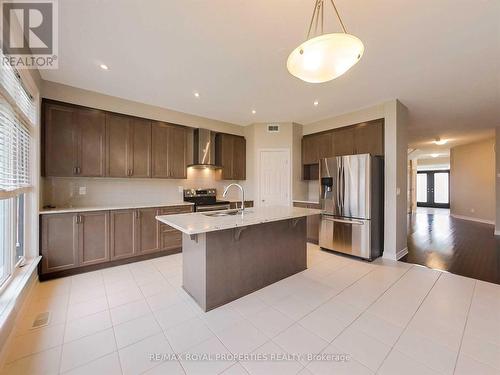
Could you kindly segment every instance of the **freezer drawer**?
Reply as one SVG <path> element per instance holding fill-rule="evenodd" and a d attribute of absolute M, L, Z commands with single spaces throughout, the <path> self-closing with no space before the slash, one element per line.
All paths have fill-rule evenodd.
<path fill-rule="evenodd" d="M 325 215 L 322 215 L 321 219 L 319 245 L 323 248 L 336 251 L 371 260 L 381 254 L 373 254 L 371 250 L 371 224 L 370 220 L 366 220 L 342 218 Z"/>

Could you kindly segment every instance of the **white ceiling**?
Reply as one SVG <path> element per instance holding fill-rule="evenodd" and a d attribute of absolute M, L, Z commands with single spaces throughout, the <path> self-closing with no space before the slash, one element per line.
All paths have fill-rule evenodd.
<path fill-rule="evenodd" d="M 500 1 L 493 0 L 337 0 L 337 5 L 349 32 L 357 36 L 364 42 L 365 52 L 361 61 L 342 77 L 325 84 L 307 84 L 291 76 L 285 66 L 288 53 L 304 40 L 314 0 L 84 0 L 59 1 L 59 69 L 41 71 L 44 79 L 167 108 L 243 125 L 254 122 L 294 121 L 305 124 L 379 103 L 397 97 L 410 109 L 410 139 L 414 147 L 420 147 L 435 136 L 463 134 L 500 125 Z M 327 12 L 325 21 L 328 32 L 340 30 L 331 12 Z M 111 69 L 105 72 L 98 67 L 103 62 Z M 312 103 L 316 98 L 320 102 L 317 108 Z M 193 96 L 194 91 L 200 92 L 200 99 Z"/>

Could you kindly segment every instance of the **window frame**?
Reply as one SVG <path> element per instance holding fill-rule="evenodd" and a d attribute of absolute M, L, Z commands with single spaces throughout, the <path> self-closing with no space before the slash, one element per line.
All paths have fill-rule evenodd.
<path fill-rule="evenodd" d="M 7 89 L 0 85 L 0 94 L 11 106 L 15 114 L 21 119 L 29 134 L 29 170 L 30 186 L 19 190 L 14 196 L 4 196 L 0 195 L 0 199 L 7 201 L 9 206 L 6 223 L 5 233 L 8 240 L 6 244 L 7 253 L 5 257 L 8 271 L 0 280 L 0 294 L 7 289 L 9 284 L 17 275 L 21 267 L 39 259 L 39 243 L 38 239 L 39 231 L 38 215 L 39 203 L 40 168 L 39 164 L 40 156 L 40 95 L 36 76 L 25 70 L 13 70 L 22 88 L 33 101 L 33 113 L 30 117 L 16 102 Z M 17 217 L 17 200 L 20 195 L 24 195 L 23 220 L 23 254 L 18 260 L 16 240 L 18 226 Z"/>

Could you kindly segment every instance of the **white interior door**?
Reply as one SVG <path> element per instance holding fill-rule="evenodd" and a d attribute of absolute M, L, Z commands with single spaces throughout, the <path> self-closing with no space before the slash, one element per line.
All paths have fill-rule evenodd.
<path fill-rule="evenodd" d="M 290 157 L 289 150 L 261 150 L 259 157 L 259 206 L 290 206 L 290 199 Z"/>

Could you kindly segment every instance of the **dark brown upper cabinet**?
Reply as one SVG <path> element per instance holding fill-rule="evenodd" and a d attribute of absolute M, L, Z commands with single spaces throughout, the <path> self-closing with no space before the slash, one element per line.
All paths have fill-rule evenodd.
<path fill-rule="evenodd" d="M 152 127 L 152 176 L 158 178 L 177 178 L 182 179 L 187 177 L 187 130 L 185 127 L 159 122 L 153 122 Z"/>
<path fill-rule="evenodd" d="M 246 141 L 244 137 L 222 133 L 218 133 L 216 136 L 216 164 L 222 167 L 217 177 L 224 180 L 246 180 Z"/>
<path fill-rule="evenodd" d="M 332 136 L 330 132 L 325 133 L 314 134 L 303 137 L 302 145 L 303 149 L 302 157 L 304 165 L 315 164 L 319 163 L 319 159 L 331 156 L 332 154 Z"/>
<path fill-rule="evenodd" d="M 106 166 L 107 176 L 114 177 L 140 177 L 144 178 L 151 177 L 151 122 L 147 120 L 111 113 L 106 113 L 106 139 L 107 151 Z"/>
<path fill-rule="evenodd" d="M 355 148 L 356 154 L 367 153 L 374 155 L 380 156 L 384 155 L 384 124 L 383 120 L 379 120 L 360 124 L 354 128 L 354 138 Z"/>
<path fill-rule="evenodd" d="M 43 115 L 43 129 L 42 172 L 43 176 L 78 177 L 99 177 L 176 178 L 187 178 L 188 150 L 188 127 L 144 119 L 45 99 L 42 103 Z"/>
<path fill-rule="evenodd" d="M 303 179 L 308 180 L 313 180 L 319 178 L 319 159 L 329 157 L 369 153 L 373 155 L 384 156 L 384 120 L 380 119 L 345 127 L 338 128 L 325 132 L 307 135 L 302 138 L 302 151 Z"/>
<path fill-rule="evenodd" d="M 105 175 L 105 116 L 101 111 L 51 103 L 44 103 L 44 120 L 45 124 L 44 133 L 44 167 L 45 175 L 66 177 L 67 176 L 100 177 Z"/>
<path fill-rule="evenodd" d="M 355 149 L 354 136 L 355 130 L 350 127 L 346 128 L 342 128 L 336 129 L 332 136 L 332 151 L 333 151 L 331 156 L 337 156 L 352 155 L 356 153 Z"/>

